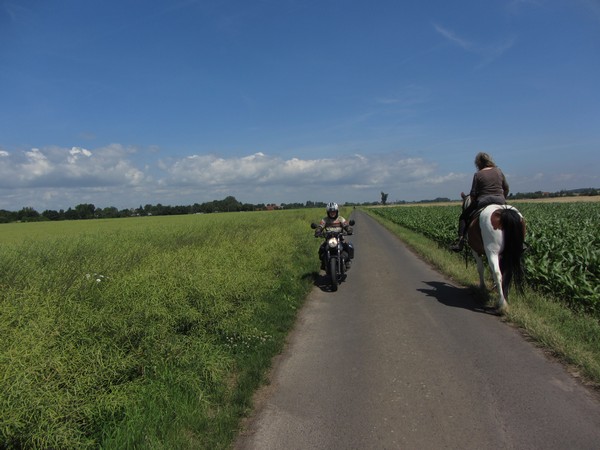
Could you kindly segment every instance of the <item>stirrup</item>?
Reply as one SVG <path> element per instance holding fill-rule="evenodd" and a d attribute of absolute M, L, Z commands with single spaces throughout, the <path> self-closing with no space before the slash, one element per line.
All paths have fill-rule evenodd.
<path fill-rule="evenodd" d="M 459 252 L 463 250 L 464 246 L 464 238 L 460 238 L 459 240 L 454 243 L 450 246 L 450 250 L 455 252 Z"/>

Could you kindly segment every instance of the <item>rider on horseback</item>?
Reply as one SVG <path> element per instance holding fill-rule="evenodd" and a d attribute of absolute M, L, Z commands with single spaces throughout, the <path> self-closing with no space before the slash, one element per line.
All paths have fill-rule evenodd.
<path fill-rule="evenodd" d="M 496 165 L 488 153 L 480 152 L 475 156 L 475 165 L 478 170 L 474 175 L 470 193 L 471 201 L 469 206 L 463 210 L 459 218 L 458 240 L 449 248 L 453 251 L 459 252 L 463 249 L 467 231 L 470 216 L 476 211 L 491 204 L 506 204 L 506 197 L 508 196 L 509 186 L 503 173 Z M 460 194 L 464 197 L 464 193 Z"/>

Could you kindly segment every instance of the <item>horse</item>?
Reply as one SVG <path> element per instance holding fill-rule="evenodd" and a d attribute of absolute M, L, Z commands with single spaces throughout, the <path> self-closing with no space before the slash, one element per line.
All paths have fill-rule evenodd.
<path fill-rule="evenodd" d="M 504 314 L 508 307 L 507 299 L 511 282 L 513 280 L 517 290 L 522 291 L 523 277 L 522 259 L 526 227 L 524 218 L 520 212 L 512 206 L 507 205 L 491 204 L 476 212 L 471 218 L 467 231 L 467 242 L 476 260 L 481 290 L 485 290 L 483 256 L 486 255 L 499 296 L 497 304 L 497 310 L 500 314 Z M 472 197 L 465 195 L 463 202 L 463 210 L 469 206 Z"/>

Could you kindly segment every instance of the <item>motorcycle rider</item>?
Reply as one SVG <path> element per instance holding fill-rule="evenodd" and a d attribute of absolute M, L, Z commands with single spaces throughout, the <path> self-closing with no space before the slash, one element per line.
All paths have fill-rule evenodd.
<path fill-rule="evenodd" d="M 331 231 L 341 232 L 345 230 L 348 235 L 352 235 L 353 229 L 349 222 L 343 217 L 339 215 L 339 208 L 337 203 L 333 202 L 329 202 L 326 206 L 326 211 L 327 215 L 323 217 L 315 230 L 315 237 L 322 237 L 324 232 Z M 343 242 L 344 250 L 347 254 L 346 261 L 346 269 L 348 270 L 351 266 L 351 256 L 353 256 L 353 252 L 349 250 L 349 245 L 347 242 Z M 326 244 L 324 241 L 319 248 L 319 258 L 321 262 L 321 269 L 325 271 L 325 263 L 324 259 Z"/>

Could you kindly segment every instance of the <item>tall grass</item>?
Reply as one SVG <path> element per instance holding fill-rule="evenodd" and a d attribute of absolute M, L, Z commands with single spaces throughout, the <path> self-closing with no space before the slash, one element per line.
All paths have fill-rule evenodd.
<path fill-rule="evenodd" d="M 15 234 L 0 249 L 0 448 L 226 448 L 235 433 L 239 418 L 249 409 L 252 392 L 261 382 L 272 357 L 280 350 L 299 306 L 312 284 L 312 272 L 317 268 L 316 247 L 308 223 L 321 215 L 320 211 L 309 210 L 129 219 L 114 219 L 78 228 L 69 223 L 62 234 L 54 228 L 43 234 L 27 223 L 31 237 Z"/>

